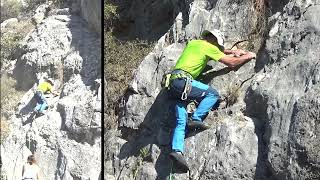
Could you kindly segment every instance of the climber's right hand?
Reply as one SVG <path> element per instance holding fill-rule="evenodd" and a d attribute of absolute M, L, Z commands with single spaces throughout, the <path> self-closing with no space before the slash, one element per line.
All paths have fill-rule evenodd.
<path fill-rule="evenodd" d="M 255 59 L 256 57 L 256 53 L 252 52 L 248 52 L 247 54 L 247 56 L 248 54 L 251 59 Z"/>

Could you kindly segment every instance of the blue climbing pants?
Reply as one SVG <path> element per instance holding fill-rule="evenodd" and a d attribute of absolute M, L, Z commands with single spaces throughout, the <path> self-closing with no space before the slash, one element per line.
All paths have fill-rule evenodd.
<path fill-rule="evenodd" d="M 43 113 L 43 112 L 48 106 L 46 99 L 44 96 L 43 92 L 39 91 L 36 91 L 35 95 L 36 97 L 37 105 L 36 103 L 35 111 L 40 112 L 38 113 Z"/>
<path fill-rule="evenodd" d="M 217 91 L 209 86 L 198 81 L 194 80 L 191 81 L 192 89 L 188 96 L 186 100 L 181 100 L 181 96 L 184 89 L 186 83 L 186 79 L 182 78 L 178 78 L 173 80 L 170 84 L 169 94 L 175 99 L 177 100 L 175 107 L 176 122 L 176 126 L 174 130 L 172 144 L 172 150 L 177 151 L 183 152 L 184 148 L 184 141 L 186 130 L 186 125 L 188 117 L 186 108 L 188 101 L 192 100 L 196 100 L 199 104 L 196 111 L 192 115 L 192 120 L 197 121 L 202 121 L 206 117 L 210 110 L 215 104 L 219 100 L 219 95 Z"/>

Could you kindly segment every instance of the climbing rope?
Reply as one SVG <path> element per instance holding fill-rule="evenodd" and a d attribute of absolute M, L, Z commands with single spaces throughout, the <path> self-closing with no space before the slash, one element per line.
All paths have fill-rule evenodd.
<path fill-rule="evenodd" d="M 169 180 L 172 180 L 173 178 L 172 170 L 173 168 L 173 161 L 171 159 L 170 168 Z"/>
<path fill-rule="evenodd" d="M 245 40 L 241 40 L 236 42 L 232 45 L 230 49 L 234 49 L 232 48 L 237 47 L 237 50 L 239 48 L 238 45 L 243 42 L 249 41 L 249 39 L 243 39 Z"/>
<path fill-rule="evenodd" d="M 29 134 L 29 137 L 28 134 L 30 131 L 31 133 L 31 127 L 30 127 L 26 134 L 28 137 L 28 144 L 27 146 L 30 151 L 31 151 L 30 147 L 31 149 L 31 144 L 30 146 L 31 142 L 31 134 Z"/>

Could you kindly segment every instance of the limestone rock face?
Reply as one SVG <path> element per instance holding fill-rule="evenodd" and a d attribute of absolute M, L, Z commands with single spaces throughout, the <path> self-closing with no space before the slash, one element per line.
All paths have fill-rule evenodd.
<path fill-rule="evenodd" d="M 316 17 L 319 11 L 319 5 L 315 5 L 317 1 L 311 1 L 306 4 L 299 1 L 292 1 L 285 6 L 281 16 L 276 19 L 272 28 L 277 30 L 267 40 L 263 59 L 266 64 L 263 75 L 265 77 L 258 81 L 253 81 L 247 97 L 250 113 L 266 123 L 263 139 L 266 143 L 268 160 L 267 163 L 274 174 L 280 179 L 319 178 L 319 158 L 313 156 L 313 151 L 319 149 L 317 145 L 319 141 L 318 137 L 311 135 L 319 133 L 316 129 L 318 123 L 319 117 L 313 108 L 317 109 L 317 102 L 318 96 L 312 93 L 318 90 L 320 65 L 319 64 L 319 58 L 316 54 L 319 49 L 319 23 Z M 298 144 L 306 142 L 299 142 L 297 139 L 302 139 L 310 134 L 308 146 Z M 312 99 L 310 106 L 305 103 Z"/>
<path fill-rule="evenodd" d="M 16 18 L 12 18 L 8 19 L 2 22 L 1 25 L 1 29 L 3 29 L 14 24 L 18 23 L 18 19 Z"/>
<path fill-rule="evenodd" d="M 14 74 L 18 82 L 18 86 L 23 89 L 27 89 L 31 87 L 39 77 L 45 73 L 47 76 L 54 77 L 59 83 L 66 82 L 75 74 L 80 74 L 85 84 L 89 81 L 93 82 L 100 74 L 100 66 L 99 62 L 100 54 L 100 48 L 95 48 L 100 46 L 100 39 L 88 29 L 88 27 L 84 26 L 85 22 L 81 17 L 73 15 L 54 15 L 45 19 L 30 35 L 26 37 L 22 45 L 23 54 L 17 62 Z"/>
<path fill-rule="evenodd" d="M 101 96 L 101 66 L 100 38 L 96 32 L 90 28 L 85 19 L 78 15 L 72 14 L 66 9 L 52 9 L 44 19 L 37 25 L 35 29 L 27 35 L 22 43 L 21 55 L 17 60 L 13 73 L 19 87 L 27 92 L 21 100 L 15 114 L 10 118 L 10 134 L 6 140 L 1 146 L 1 154 L 2 168 L 8 179 L 21 179 L 22 166 L 30 154 L 34 153 L 40 167 L 43 179 L 99 179 L 101 168 Z M 49 106 L 44 115 L 38 116 L 32 112 L 35 106 L 34 89 L 46 76 L 55 79 L 54 91 L 58 92 L 59 96 L 48 95 L 47 99 Z"/>
<path fill-rule="evenodd" d="M 248 1 L 210 1 L 170 1 L 174 19 L 171 26 L 159 40 L 154 49 L 142 62 L 136 71 L 125 98 L 124 106 L 120 112 L 119 125 L 121 132 L 113 131 L 107 132 L 105 136 L 105 171 L 109 179 L 165 179 L 170 177 L 176 179 L 260 179 L 319 179 L 319 140 L 318 136 L 319 116 L 319 57 L 317 53 L 319 49 L 319 22 L 317 16 L 319 12 L 319 2 L 315 0 L 306 1 L 292 0 L 284 2 L 270 1 L 266 4 L 259 4 Z M 201 132 L 189 132 L 185 140 L 185 150 L 184 155 L 191 169 L 189 173 L 179 174 L 172 166 L 168 158 L 172 131 L 175 126 L 174 103 L 160 87 L 161 78 L 163 74 L 170 71 L 179 57 L 188 40 L 199 37 L 200 32 L 208 28 L 218 28 L 226 35 L 226 48 L 230 48 L 236 42 L 242 40 L 249 40 L 240 44 L 240 48 L 257 52 L 258 56 L 256 60 L 251 61 L 235 71 L 230 70 L 220 63 L 211 63 L 209 73 L 198 79 L 209 84 L 219 92 L 221 97 L 228 103 L 208 115 L 206 121 L 212 125 L 211 129 Z M 148 26 L 152 27 L 147 19 L 150 13 L 135 22 L 142 23 L 140 27 Z M 128 5 L 133 12 L 136 4 L 143 3 L 137 0 Z M 266 5 L 269 14 L 261 13 L 264 5 Z M 267 23 L 265 27 L 261 26 L 263 19 Z M 158 6 L 166 6 L 167 1 Z M 153 7 L 145 4 L 145 9 Z M 143 10 L 135 13 L 143 15 Z M 144 28 L 141 33 L 145 32 L 149 28 Z M 235 97 L 236 101 L 230 103 Z M 168 25 L 164 23 L 163 28 Z"/>
<path fill-rule="evenodd" d="M 81 7 L 82 17 L 89 23 L 90 27 L 96 31 L 100 36 L 101 34 L 101 17 L 102 19 L 101 12 L 101 7 L 102 3 L 101 0 L 95 0 L 89 1 L 85 0 L 81 0 Z"/>
<path fill-rule="evenodd" d="M 50 3 L 40 5 L 35 11 L 35 13 L 32 18 L 32 19 L 35 24 L 39 24 L 45 17 L 49 10 L 49 6 L 53 3 L 50 1 Z"/>

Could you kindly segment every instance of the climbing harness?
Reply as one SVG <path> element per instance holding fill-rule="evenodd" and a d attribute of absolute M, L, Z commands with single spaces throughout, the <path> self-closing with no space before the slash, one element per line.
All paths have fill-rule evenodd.
<path fill-rule="evenodd" d="M 170 81 L 171 83 L 174 79 L 181 78 L 186 80 L 186 82 L 184 88 L 184 89 L 181 96 L 181 100 L 186 100 L 192 89 L 192 80 L 193 78 L 189 73 L 182 70 L 174 70 L 173 72 L 172 70 Z"/>
<path fill-rule="evenodd" d="M 170 83 L 174 80 L 180 78 L 185 79 L 186 81 L 184 88 L 184 89 L 181 96 L 181 100 L 186 100 L 192 89 L 192 80 L 193 78 L 189 73 L 179 69 L 178 70 L 174 70 L 170 73 L 165 74 L 164 73 L 163 78 L 161 83 L 162 87 L 166 88 L 168 91 L 170 88 Z"/>
<path fill-rule="evenodd" d="M 191 79 L 189 78 L 186 79 L 186 83 L 184 89 L 184 90 L 181 96 L 181 100 L 186 100 L 188 96 L 188 95 L 191 91 L 192 88 Z"/>
<path fill-rule="evenodd" d="M 162 78 L 161 85 L 162 89 L 163 88 L 169 89 L 170 81 L 171 74 L 169 73 L 165 74 L 164 74 Z"/>

